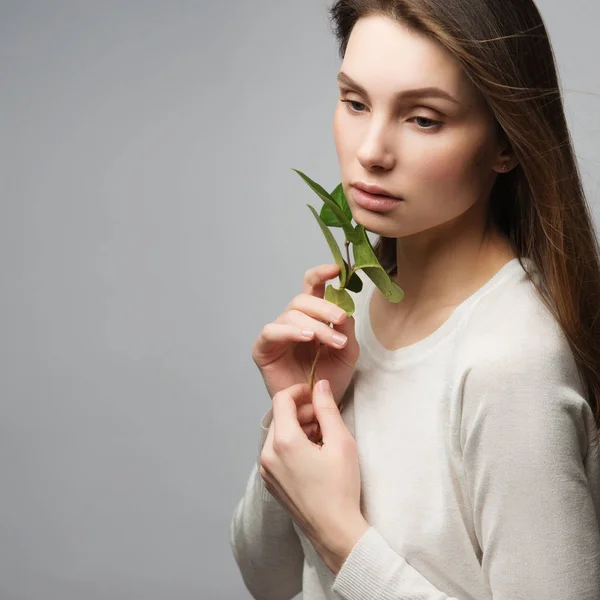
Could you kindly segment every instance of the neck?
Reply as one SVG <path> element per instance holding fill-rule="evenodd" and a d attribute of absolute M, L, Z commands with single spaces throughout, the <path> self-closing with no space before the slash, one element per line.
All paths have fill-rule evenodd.
<path fill-rule="evenodd" d="M 485 210 L 478 203 L 458 218 L 437 228 L 398 239 L 396 251 L 397 269 L 394 279 L 405 293 L 404 300 L 395 307 L 403 314 L 417 308 L 424 310 L 457 305 L 482 285 L 509 260 L 518 256 L 507 237 L 495 227 L 486 228 Z"/>

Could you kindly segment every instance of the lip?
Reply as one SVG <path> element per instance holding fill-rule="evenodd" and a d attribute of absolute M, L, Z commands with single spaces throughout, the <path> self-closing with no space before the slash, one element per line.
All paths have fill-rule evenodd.
<path fill-rule="evenodd" d="M 363 182 L 358 181 L 352 185 L 356 188 L 373 195 L 380 196 L 386 196 L 398 200 L 402 199 L 395 196 L 383 188 L 376 185 L 367 184 Z"/>
<path fill-rule="evenodd" d="M 393 209 L 399 205 L 403 200 L 388 196 L 372 194 L 352 185 L 351 190 L 354 199 L 358 205 L 365 209 L 377 212 L 385 212 Z"/>

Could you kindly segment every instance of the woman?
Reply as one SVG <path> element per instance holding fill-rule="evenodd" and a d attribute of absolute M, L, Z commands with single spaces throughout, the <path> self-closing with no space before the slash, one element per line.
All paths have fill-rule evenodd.
<path fill-rule="evenodd" d="M 341 97 L 334 116 L 334 134 L 344 190 L 355 221 L 380 236 L 375 247 L 379 259 L 406 294 L 402 302 L 391 304 L 361 271 L 364 288 L 357 296 L 354 317 L 331 315 L 335 306 L 324 299 L 325 282 L 340 273 L 334 264 L 307 271 L 302 291 L 254 343 L 253 354 L 274 404 L 261 423 L 260 454 L 231 522 L 231 545 L 245 583 L 255 598 L 285 599 L 302 591 L 304 599 L 537 600 L 600 599 L 599 327 L 600 275 L 597 244 L 567 128 L 549 38 L 532 0 L 337 0 L 330 9 L 343 63 L 338 76 Z M 316 378 L 329 382 L 332 390 L 316 391 L 312 402 L 305 382 L 318 345 L 322 343 Z M 385 201 L 360 191 L 376 186 L 395 199 Z M 318 421 L 324 436 L 322 447 L 309 439 Z M 333 338 L 343 333 L 341 347 Z"/>

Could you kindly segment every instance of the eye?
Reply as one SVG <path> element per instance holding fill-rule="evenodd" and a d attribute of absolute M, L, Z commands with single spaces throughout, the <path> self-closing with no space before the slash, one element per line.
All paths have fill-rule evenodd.
<path fill-rule="evenodd" d="M 443 125 L 443 123 L 435 120 L 420 116 L 416 116 L 408 120 L 413 121 L 417 121 L 421 122 L 424 126 L 418 125 L 418 129 L 425 131 L 430 131 L 438 129 Z M 364 111 L 364 104 L 351 100 L 347 99 L 343 99 L 339 101 L 348 105 L 348 111 L 352 114 L 362 114 Z M 358 105 L 359 107 L 363 107 L 363 110 L 352 108 L 350 108 L 350 105 Z"/>
<path fill-rule="evenodd" d="M 349 105 L 357 105 L 365 107 L 363 106 L 365 105 L 358 102 L 347 99 L 343 99 L 339 101 L 348 105 L 348 108 L 349 112 L 354 113 L 359 113 L 364 112 L 359 110 L 359 111 L 349 108 Z"/>
<path fill-rule="evenodd" d="M 417 120 L 431 124 L 434 124 L 431 126 L 426 126 L 424 127 L 418 126 L 419 129 L 426 130 L 432 130 L 437 129 L 443 125 L 443 123 L 438 121 L 433 120 L 425 117 L 415 116 L 417 117 L 413 117 L 409 120 L 413 120 L 417 121 Z"/>

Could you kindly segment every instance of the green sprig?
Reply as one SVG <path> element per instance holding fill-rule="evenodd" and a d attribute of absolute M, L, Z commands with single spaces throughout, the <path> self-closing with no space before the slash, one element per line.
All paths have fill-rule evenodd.
<path fill-rule="evenodd" d="M 404 297 L 404 292 L 390 277 L 378 260 L 364 226 L 353 224 L 353 217 L 343 191 L 341 183 L 330 193 L 303 173 L 296 169 L 293 169 L 321 199 L 324 203 L 319 215 L 312 206 L 307 204 L 322 230 L 336 263 L 340 269 L 339 277 L 340 287 L 336 288 L 329 283 L 326 287 L 324 298 L 346 311 L 348 318 L 354 314 L 355 304 L 349 292 L 359 293 L 363 287 L 363 282 L 356 272 L 361 268 L 390 302 L 399 303 Z M 344 257 L 329 227 L 343 228 L 345 236 L 346 260 Z M 315 368 L 323 345 L 320 343 L 311 371 L 309 379 L 310 393 L 312 397 Z M 355 264 L 351 266 L 349 248 L 351 244 Z"/>

